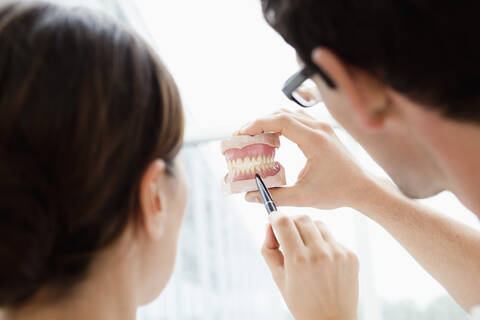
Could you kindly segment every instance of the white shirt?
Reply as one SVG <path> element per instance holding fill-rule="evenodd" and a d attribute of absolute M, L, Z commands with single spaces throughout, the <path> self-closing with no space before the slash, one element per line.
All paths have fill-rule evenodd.
<path fill-rule="evenodd" d="M 471 315 L 470 319 L 473 320 L 480 320 L 480 306 L 476 306 L 471 309 Z"/>

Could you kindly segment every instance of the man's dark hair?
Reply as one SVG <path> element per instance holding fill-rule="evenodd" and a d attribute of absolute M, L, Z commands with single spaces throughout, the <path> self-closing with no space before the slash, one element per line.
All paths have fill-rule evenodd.
<path fill-rule="evenodd" d="M 307 64 L 312 64 L 311 57 L 312 50 L 318 46 L 324 46 L 332 50 L 347 63 L 365 70 L 393 88 L 415 101 L 425 104 L 453 119 L 480 122 L 480 42 L 478 33 L 480 29 L 480 1 L 396 0 L 262 0 L 264 15 L 269 23 L 288 43 L 294 47 L 302 60 Z"/>

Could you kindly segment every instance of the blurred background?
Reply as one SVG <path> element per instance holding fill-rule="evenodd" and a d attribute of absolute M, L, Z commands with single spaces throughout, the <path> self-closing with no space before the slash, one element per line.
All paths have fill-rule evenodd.
<path fill-rule="evenodd" d="M 57 0 L 63 4 L 88 6 L 104 11 L 127 24 L 145 37 L 156 50 L 173 75 L 180 89 L 187 114 L 187 131 L 183 154 L 190 181 L 190 202 L 181 235 L 176 270 L 167 288 L 157 300 L 139 310 L 138 320 L 251 319 L 292 319 L 276 289 L 260 253 L 266 220 L 264 207 L 245 203 L 241 194 L 227 197 L 221 194 L 219 182 L 226 172 L 226 166 L 220 152 L 218 140 L 226 137 L 248 121 L 282 108 L 297 109 L 279 91 L 283 83 L 298 67 L 293 50 L 264 22 L 258 0 Z M 466 315 L 437 282 L 433 279 L 378 225 L 350 209 L 342 209 L 326 212 L 308 209 L 284 208 L 291 215 L 306 214 L 326 222 L 337 239 L 358 254 L 361 264 L 361 273 L 359 319 L 374 320 L 466 319 Z M 360 147 L 336 124 L 323 106 L 319 105 L 309 110 L 313 115 L 335 126 L 337 133 L 362 165 L 379 174 L 384 174 Z M 461 221 L 479 228 L 476 218 L 449 193 L 443 193 L 424 202 Z M 286 167 L 288 183 L 293 183 L 305 160 L 296 146 L 283 139 L 277 158 Z"/>

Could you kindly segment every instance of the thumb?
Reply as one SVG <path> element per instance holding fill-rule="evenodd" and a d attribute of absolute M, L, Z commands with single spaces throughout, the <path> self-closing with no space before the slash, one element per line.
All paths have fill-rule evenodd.
<path fill-rule="evenodd" d="M 301 196 L 300 198 L 301 193 L 298 186 L 293 186 L 289 187 L 284 187 L 272 188 L 268 190 L 272 196 L 274 203 L 279 206 L 301 206 L 305 205 L 301 203 Z M 245 196 L 246 202 L 262 203 L 260 195 L 258 191 L 248 192 Z"/>
<path fill-rule="evenodd" d="M 275 282 L 277 283 L 279 287 L 282 280 L 283 269 L 284 267 L 284 256 L 280 250 L 280 246 L 276 238 L 271 225 L 268 223 L 266 230 L 266 235 L 263 247 L 262 248 L 262 254 L 271 272 Z"/>

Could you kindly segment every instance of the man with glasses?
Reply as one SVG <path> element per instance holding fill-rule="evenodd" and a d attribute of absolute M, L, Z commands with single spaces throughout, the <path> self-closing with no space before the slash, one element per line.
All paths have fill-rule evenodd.
<path fill-rule="evenodd" d="M 430 274 L 443 285 L 452 297 L 468 312 L 480 303 L 480 233 L 474 229 L 450 219 L 412 200 L 431 196 L 445 190 L 451 191 L 480 218 L 480 92 L 477 87 L 480 82 L 480 43 L 478 39 L 480 2 L 471 1 L 461 2 L 425 0 L 368 0 L 364 1 L 262 0 L 266 20 L 294 48 L 304 67 L 287 81 L 283 89 L 286 95 L 302 107 L 317 105 L 321 97 L 332 115 L 369 153 L 384 168 L 396 185 L 373 176 L 361 168 L 334 134 L 332 128 L 302 112 L 282 111 L 255 121 L 242 128 L 238 134 L 257 134 L 264 131 L 278 132 L 298 144 L 308 161 L 294 186 L 270 190 L 277 205 L 300 206 L 328 209 L 349 206 L 373 219 L 391 233 Z M 352 255 L 347 251 L 336 251 L 323 246 L 331 237 L 325 229 L 315 232 L 314 241 L 323 254 L 314 256 L 302 253 L 280 252 L 279 246 L 288 246 L 298 237 L 294 228 L 277 230 L 280 225 L 288 226 L 288 218 L 282 217 L 282 223 L 272 222 L 278 241 L 268 230 L 263 254 L 290 309 L 297 319 L 351 319 L 356 317 L 357 287 L 355 259 L 337 259 L 342 254 Z M 285 282 L 290 276 L 305 280 L 299 285 Z M 247 201 L 259 201 L 256 193 L 248 193 Z"/>

